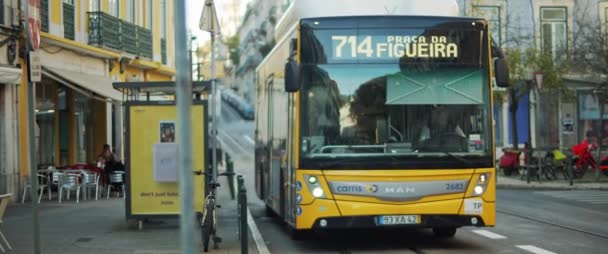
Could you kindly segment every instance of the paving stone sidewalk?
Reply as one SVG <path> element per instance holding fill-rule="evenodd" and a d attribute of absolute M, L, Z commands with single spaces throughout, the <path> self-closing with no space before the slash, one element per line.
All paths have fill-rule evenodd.
<path fill-rule="evenodd" d="M 593 175 L 586 176 L 582 179 L 575 179 L 571 186 L 569 181 L 563 180 L 563 178 L 558 178 L 558 180 L 546 180 L 542 177 L 540 183 L 536 178 L 532 178 L 529 184 L 525 179 L 521 180 L 520 176 L 505 176 L 499 173 L 497 180 L 497 188 L 514 189 L 543 189 L 552 190 L 550 189 L 559 190 L 608 190 L 608 177 L 604 176 L 600 176 L 600 180 L 596 181 Z"/>
<path fill-rule="evenodd" d="M 107 199 L 81 201 L 77 205 L 74 199 L 59 204 L 55 198 L 51 201 L 45 200 L 40 204 L 40 227 L 42 247 L 42 253 L 59 254 L 85 253 L 114 254 L 179 254 L 179 219 L 152 220 L 144 224 L 143 230 L 139 231 L 134 221 L 126 221 L 125 216 L 125 199 L 115 197 Z M 26 204 L 14 203 L 10 204 L 6 212 L 2 229 L 14 249 L 7 254 L 28 254 L 33 253 L 33 230 L 31 206 L 27 200 Z M 240 244 L 237 232 L 238 228 L 237 207 L 236 200 L 231 200 L 224 180 L 219 190 L 219 201 L 222 206 L 218 214 L 219 232 L 223 240 L 218 249 L 212 249 L 207 253 L 241 253 Z M 192 227 L 195 227 L 195 241 L 202 254 L 202 246 L 200 242 L 200 231 L 193 221 Z M 249 233 L 249 253 L 258 253 L 254 242 Z"/>

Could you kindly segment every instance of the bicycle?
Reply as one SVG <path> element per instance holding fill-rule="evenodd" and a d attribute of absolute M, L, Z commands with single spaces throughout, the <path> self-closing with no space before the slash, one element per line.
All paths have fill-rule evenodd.
<path fill-rule="evenodd" d="M 218 249 L 218 243 L 222 242 L 221 241 L 221 237 L 216 236 L 217 230 L 217 217 L 216 208 L 221 208 L 221 206 L 216 204 L 216 196 L 215 191 L 221 185 L 215 179 L 211 179 L 208 184 L 209 188 L 209 193 L 206 195 L 204 203 L 204 208 L 202 216 L 200 219 L 201 235 L 202 239 L 204 252 L 208 252 L 209 244 L 212 238 L 214 243 L 214 248 Z M 232 172 L 224 172 L 217 175 L 219 176 L 232 176 L 236 174 Z M 197 175 L 202 175 L 207 176 L 206 172 L 200 171 L 193 172 Z"/>

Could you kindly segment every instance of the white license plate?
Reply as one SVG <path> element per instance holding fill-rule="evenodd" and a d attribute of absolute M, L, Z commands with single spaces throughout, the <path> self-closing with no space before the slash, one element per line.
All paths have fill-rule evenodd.
<path fill-rule="evenodd" d="M 418 215 L 390 215 L 385 216 L 378 216 L 378 225 L 400 225 L 415 224 L 419 224 L 420 220 Z"/>

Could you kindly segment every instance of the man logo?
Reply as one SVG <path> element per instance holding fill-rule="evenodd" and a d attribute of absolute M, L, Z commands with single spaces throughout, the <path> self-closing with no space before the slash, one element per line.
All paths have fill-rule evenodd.
<path fill-rule="evenodd" d="M 413 187 L 403 187 L 399 186 L 401 187 L 385 187 L 384 192 L 385 193 L 415 193 L 415 188 Z"/>
<path fill-rule="evenodd" d="M 370 184 L 372 185 L 368 185 L 367 184 L 366 189 L 369 193 L 376 193 L 378 190 L 378 186 L 374 184 Z"/>

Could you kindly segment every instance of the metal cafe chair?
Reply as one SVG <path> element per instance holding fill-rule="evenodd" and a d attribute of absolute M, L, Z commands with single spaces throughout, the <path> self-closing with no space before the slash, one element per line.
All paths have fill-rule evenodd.
<path fill-rule="evenodd" d="M 107 186 L 107 192 L 106 199 L 108 199 L 112 188 L 115 187 L 121 187 L 122 192 L 123 194 L 123 198 L 125 198 L 126 197 L 125 192 L 124 173 L 123 171 L 115 171 L 110 174 L 109 184 Z M 119 196 L 120 198 L 120 193 Z"/>
<path fill-rule="evenodd" d="M 38 183 L 38 189 L 39 193 L 38 198 L 38 203 L 42 202 L 41 201 L 41 198 L 43 194 L 45 189 L 49 183 L 49 181 L 48 176 L 47 176 L 43 174 L 36 174 L 37 179 Z M 27 190 L 32 188 L 32 177 L 30 177 L 30 178 L 26 183 L 24 187 L 22 198 L 22 205 L 25 201 L 25 198 L 27 194 Z M 49 199 L 50 197 L 50 191 L 49 193 Z"/>
<path fill-rule="evenodd" d="M 10 202 L 10 197 L 12 196 L 12 192 L 8 194 L 4 194 L 0 195 L 0 236 L 9 250 L 12 250 L 12 248 L 1 230 L 1 228 L 3 221 L 3 216 L 6 210 L 9 200 Z M 3 248 L 2 243 L 0 243 L 0 250 L 4 253 L 5 251 L 4 246 Z"/>
<path fill-rule="evenodd" d="M 63 191 L 66 190 L 67 192 L 67 200 L 71 199 L 70 198 L 70 193 L 72 190 L 76 191 L 76 202 L 79 203 L 79 199 L 81 186 L 82 186 L 80 181 L 81 179 L 81 175 L 77 173 L 64 173 L 59 190 L 59 203 L 61 203 Z"/>
<path fill-rule="evenodd" d="M 84 188 L 85 200 L 89 198 L 89 190 L 95 189 L 95 200 L 98 200 L 99 193 L 99 185 L 100 175 L 95 172 L 88 171 L 84 171 L 86 172 L 83 172 L 83 180 L 82 187 Z"/>
<path fill-rule="evenodd" d="M 59 190 L 60 190 L 63 179 L 65 172 L 59 171 L 56 170 L 51 173 L 51 180 L 50 185 L 52 186 L 56 186 L 57 188 L 57 192 L 59 195 Z"/>

